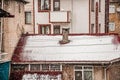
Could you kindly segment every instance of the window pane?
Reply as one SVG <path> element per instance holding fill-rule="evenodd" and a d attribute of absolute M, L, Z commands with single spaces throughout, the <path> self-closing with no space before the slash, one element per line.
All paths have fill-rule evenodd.
<path fill-rule="evenodd" d="M 82 80 L 82 71 L 75 71 L 75 80 Z"/>
<path fill-rule="evenodd" d="M 25 22 L 26 24 L 30 24 L 31 22 L 31 12 L 25 12 Z"/>
<path fill-rule="evenodd" d="M 91 0 L 91 11 L 94 11 L 94 0 Z"/>
<path fill-rule="evenodd" d="M 60 0 L 54 0 L 53 6 L 53 10 L 56 11 L 60 11 Z"/>
<path fill-rule="evenodd" d="M 34 71 L 39 71 L 40 69 L 40 65 L 38 64 L 31 64 L 31 69 L 29 70 Z"/>
<path fill-rule="evenodd" d="M 49 70 L 49 65 L 47 64 L 43 64 L 42 66 L 42 70 Z"/>
<path fill-rule="evenodd" d="M 84 71 L 84 80 L 92 80 L 92 71 Z"/>
<path fill-rule="evenodd" d="M 55 25 L 54 28 L 54 34 L 60 34 L 60 25 Z"/>
<path fill-rule="evenodd" d="M 60 65 L 55 64 L 51 64 L 50 66 L 50 70 L 56 71 L 60 71 Z"/>
<path fill-rule="evenodd" d="M 12 71 L 22 71 L 20 70 L 27 71 L 28 69 L 28 65 L 24 64 L 23 65 L 21 64 L 15 64 L 17 65 L 12 65 Z"/>

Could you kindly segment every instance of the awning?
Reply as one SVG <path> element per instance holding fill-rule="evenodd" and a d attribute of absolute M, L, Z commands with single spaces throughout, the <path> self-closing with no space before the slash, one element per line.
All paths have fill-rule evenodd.
<path fill-rule="evenodd" d="M 0 17 L 14 17 L 14 15 L 12 15 L 8 12 L 2 9 L 0 9 Z"/>

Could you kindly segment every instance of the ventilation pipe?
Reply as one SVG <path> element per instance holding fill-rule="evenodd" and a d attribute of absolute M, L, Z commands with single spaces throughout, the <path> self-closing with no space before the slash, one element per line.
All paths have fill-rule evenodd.
<path fill-rule="evenodd" d="M 68 37 L 69 33 L 69 28 L 63 28 L 62 30 L 62 34 L 63 36 L 61 41 L 58 42 L 61 44 L 65 44 L 70 42 L 70 41 Z"/>

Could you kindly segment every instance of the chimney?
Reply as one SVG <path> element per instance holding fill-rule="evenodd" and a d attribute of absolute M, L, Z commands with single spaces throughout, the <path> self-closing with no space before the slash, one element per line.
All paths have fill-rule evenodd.
<path fill-rule="evenodd" d="M 61 41 L 58 42 L 61 44 L 66 44 L 70 42 L 69 38 L 68 40 L 69 28 L 63 28 L 62 31 L 63 36 Z"/>

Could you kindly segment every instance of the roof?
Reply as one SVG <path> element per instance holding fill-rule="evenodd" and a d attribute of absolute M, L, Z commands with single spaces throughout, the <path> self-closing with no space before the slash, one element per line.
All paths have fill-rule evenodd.
<path fill-rule="evenodd" d="M 0 17 L 14 17 L 14 15 L 12 15 L 8 12 L 2 9 L 0 9 Z"/>
<path fill-rule="evenodd" d="M 116 36 L 114 35 L 95 36 L 89 35 L 70 35 L 69 37 L 70 43 L 66 44 L 61 44 L 58 42 L 62 39 L 62 35 L 58 35 L 54 36 L 50 35 L 33 35 L 35 36 L 30 36 L 24 37 L 25 40 L 23 45 L 18 45 L 12 58 L 13 62 L 72 62 L 76 63 L 83 62 L 108 62 L 112 60 L 120 58 L 120 44 Z M 23 41 L 23 38 L 22 39 Z"/>

